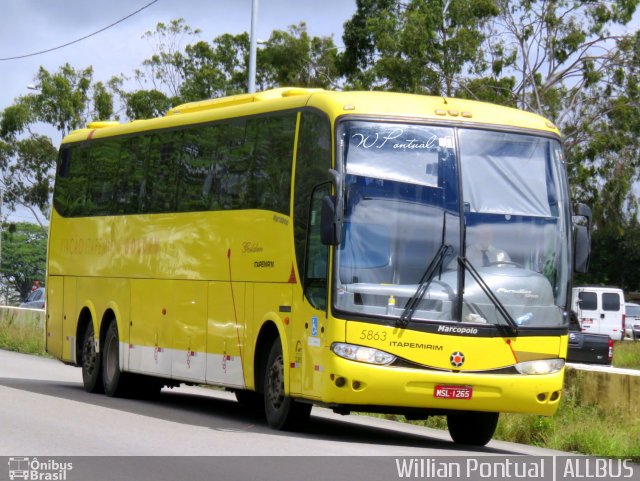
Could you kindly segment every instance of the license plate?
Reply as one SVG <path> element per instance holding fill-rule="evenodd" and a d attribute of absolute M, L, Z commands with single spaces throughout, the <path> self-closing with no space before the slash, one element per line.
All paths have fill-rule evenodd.
<path fill-rule="evenodd" d="M 434 390 L 434 397 L 442 399 L 472 399 L 472 387 L 470 386 L 437 385 Z"/>

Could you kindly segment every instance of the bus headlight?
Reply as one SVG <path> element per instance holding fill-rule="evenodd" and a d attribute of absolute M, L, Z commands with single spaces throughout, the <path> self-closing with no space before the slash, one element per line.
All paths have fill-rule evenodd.
<path fill-rule="evenodd" d="M 534 375 L 548 374 L 557 372 L 561 370 L 565 363 L 564 359 L 549 359 L 545 360 L 539 360 L 522 362 L 515 365 L 516 370 L 521 374 Z"/>
<path fill-rule="evenodd" d="M 333 343 L 330 349 L 337 355 L 343 358 L 360 362 L 381 365 L 387 365 L 395 361 L 396 357 L 389 353 L 372 348 L 361 346 L 344 343 Z"/>

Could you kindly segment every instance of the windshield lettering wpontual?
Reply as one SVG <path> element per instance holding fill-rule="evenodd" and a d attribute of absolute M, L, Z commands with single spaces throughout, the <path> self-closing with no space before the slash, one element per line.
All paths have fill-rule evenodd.
<path fill-rule="evenodd" d="M 345 209 L 342 240 L 338 248 L 334 302 L 338 310 L 369 316 L 399 319 L 416 291 L 428 265 L 443 245 L 450 246 L 452 255 L 443 261 L 435 276 L 412 312 L 411 321 L 462 321 L 468 323 L 504 323 L 495 305 L 456 261 L 456 256 L 465 256 L 518 325 L 537 327 L 561 326 L 565 322 L 562 312 L 566 301 L 568 241 L 567 222 L 567 196 L 560 143 L 553 138 L 524 134 L 426 125 L 360 121 L 349 121 L 342 124 Z M 459 300 L 459 279 L 464 278 L 463 300 Z"/>

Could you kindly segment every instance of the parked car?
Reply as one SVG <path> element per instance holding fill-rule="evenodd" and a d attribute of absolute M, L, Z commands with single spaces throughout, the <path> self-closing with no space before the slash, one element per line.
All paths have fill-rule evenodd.
<path fill-rule="evenodd" d="M 572 295 L 572 310 L 576 312 L 582 331 L 600 334 L 606 334 L 615 341 L 623 340 L 625 331 L 625 303 L 622 289 L 611 287 L 596 287 L 586 286 L 573 288 Z"/>
<path fill-rule="evenodd" d="M 591 333 L 582 331 L 577 317 L 575 313 L 571 313 L 570 318 L 567 362 L 581 363 L 600 364 L 610 365 L 613 357 L 613 341 L 608 335 Z"/>
<path fill-rule="evenodd" d="M 625 312 L 626 316 L 625 325 L 625 339 L 634 340 L 640 340 L 640 304 L 634 303 L 625 303 Z"/>
<path fill-rule="evenodd" d="M 39 287 L 31 292 L 20 306 L 21 307 L 36 309 L 44 309 L 45 305 L 45 298 L 46 296 L 44 287 Z"/>

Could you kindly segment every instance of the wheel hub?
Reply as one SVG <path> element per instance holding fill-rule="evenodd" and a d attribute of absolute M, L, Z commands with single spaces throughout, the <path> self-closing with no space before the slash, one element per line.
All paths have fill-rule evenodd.
<path fill-rule="evenodd" d="M 281 406 L 284 400 L 284 372 L 282 356 L 278 356 L 275 360 L 269 370 L 268 377 L 267 394 L 272 405 L 277 409 Z"/>

